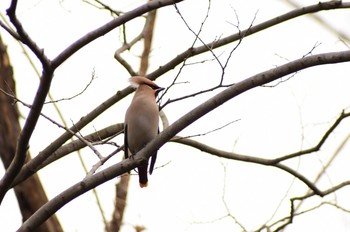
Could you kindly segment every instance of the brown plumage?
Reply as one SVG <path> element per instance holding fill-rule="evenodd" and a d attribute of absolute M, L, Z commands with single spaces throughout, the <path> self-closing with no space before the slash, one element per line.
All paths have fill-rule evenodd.
<path fill-rule="evenodd" d="M 158 86 L 150 80 L 141 76 L 137 76 L 130 78 L 131 85 L 136 88 L 135 94 L 131 103 L 125 115 L 124 132 L 125 158 L 129 158 L 129 150 L 133 156 L 134 155 L 149 143 L 159 132 L 159 111 L 156 102 L 156 97 L 159 92 L 164 89 Z M 138 169 L 140 187 L 147 187 L 148 181 L 147 173 L 148 165 L 148 161 L 136 168 Z M 156 151 L 151 157 L 151 162 L 149 172 L 152 174 L 157 155 Z"/>

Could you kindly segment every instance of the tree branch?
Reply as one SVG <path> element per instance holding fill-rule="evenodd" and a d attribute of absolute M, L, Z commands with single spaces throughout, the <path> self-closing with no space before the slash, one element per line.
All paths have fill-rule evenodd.
<path fill-rule="evenodd" d="M 159 68 L 147 76 L 149 79 L 154 80 L 161 75 L 176 67 L 176 66 L 189 57 L 197 55 L 207 51 L 208 48 L 217 48 L 240 39 L 244 36 L 248 36 L 279 23 L 283 22 L 302 15 L 319 11 L 324 10 L 343 8 L 350 8 L 350 3 L 337 3 L 336 5 L 334 1 L 313 5 L 304 8 L 291 11 L 278 17 L 249 28 L 240 32 L 213 42 L 208 45 L 204 45 L 196 48 L 191 48 L 177 56 L 177 57 Z M 79 130 L 86 126 L 90 122 L 114 104 L 134 91 L 131 87 L 127 87 L 111 97 L 101 104 L 75 124 L 75 127 L 69 128 L 73 131 Z M 28 164 L 28 168 L 21 171 L 26 172 L 25 177 L 34 173 L 30 170 L 33 170 L 62 145 L 71 137 L 70 133 L 66 132 L 58 138 L 40 153 Z M 84 42 L 83 38 L 74 43 L 80 46 Z M 68 47 L 65 51 L 68 52 Z M 98 29 L 94 31 L 100 30 Z"/>
<path fill-rule="evenodd" d="M 0 182 L 0 204 L 11 185 L 13 181 L 21 169 L 24 164 L 28 147 L 29 140 L 34 130 L 44 103 L 52 81 L 53 73 L 48 70 L 44 71 L 42 77 L 41 77 L 39 86 L 33 103 L 32 108 L 29 113 L 27 119 L 19 136 L 15 156 Z"/>
<path fill-rule="evenodd" d="M 21 23 L 18 19 L 16 15 L 17 1 L 12 1 L 10 6 L 7 11 L 8 16 L 9 16 L 11 22 L 14 26 L 16 29 L 20 41 L 27 45 L 40 61 L 43 66 L 43 70 L 47 70 L 51 69 L 50 66 L 51 62 L 46 56 L 44 53 L 43 49 L 40 49 L 36 44 L 30 37 L 24 29 Z"/>
<path fill-rule="evenodd" d="M 252 26 L 247 29 L 212 42 L 208 44 L 197 47 L 191 48 L 183 52 L 176 57 L 153 72 L 148 76 L 152 80 L 157 77 L 161 75 L 174 68 L 184 60 L 190 57 L 198 55 L 208 51 L 208 48 L 214 49 L 223 46 L 259 32 L 273 26 L 300 16 L 326 10 L 350 8 L 350 3 L 346 2 L 338 1 L 329 1 L 327 2 L 322 2 L 312 5 L 291 11 L 285 14 L 283 14 L 272 19 L 256 25 Z"/>
<path fill-rule="evenodd" d="M 346 186 L 348 186 L 350 185 L 350 181 L 345 181 L 341 183 L 326 190 L 320 192 L 320 194 L 316 194 L 315 192 L 312 192 L 303 196 L 299 197 L 295 197 L 290 199 L 291 206 L 289 207 L 291 208 L 289 216 L 282 219 L 271 225 L 270 227 L 277 224 L 278 223 L 287 220 L 287 221 L 278 227 L 273 231 L 277 232 L 280 231 L 287 226 L 292 223 L 293 223 L 294 217 L 303 213 L 306 212 L 313 210 L 313 209 L 308 210 L 303 212 L 297 213 L 296 213 L 294 205 L 295 200 L 296 201 L 301 201 L 311 197 L 317 195 L 322 197 L 335 192 L 340 189 Z"/>
<path fill-rule="evenodd" d="M 180 2 L 184 0 L 159 0 L 155 1 L 150 1 L 139 7 L 124 14 L 113 20 L 101 27 L 90 32 L 79 39 L 68 47 L 62 52 L 54 59 L 52 61 L 52 66 L 55 68 L 62 64 L 66 60 L 77 51 L 86 45 L 98 38 L 104 35 L 117 27 L 143 14 L 162 7 L 175 4 Z"/>
<path fill-rule="evenodd" d="M 337 119 L 329 129 L 325 133 L 317 145 L 311 148 L 273 159 L 267 159 L 261 158 L 254 156 L 243 155 L 235 153 L 228 152 L 211 147 L 207 145 L 194 140 L 177 136 L 170 140 L 171 142 L 175 142 L 190 146 L 198 149 L 204 152 L 224 158 L 246 162 L 259 164 L 269 166 L 273 166 L 287 172 L 306 184 L 313 192 L 313 194 L 316 194 L 322 197 L 324 193 L 317 188 L 315 183 L 311 181 L 301 174 L 285 165 L 281 164 L 281 162 L 292 158 L 299 157 L 303 155 L 312 153 L 318 151 L 321 147 L 326 141 L 330 134 L 335 130 L 342 120 L 350 116 L 350 113 L 346 113 L 343 111 Z"/>
<path fill-rule="evenodd" d="M 331 1 L 329 2 L 321 3 L 295 10 L 252 27 L 216 41 L 205 46 L 204 45 L 196 48 L 191 48 L 182 53 L 175 58 L 159 68 L 147 76 L 149 79 L 153 80 L 168 71 L 172 69 L 182 62 L 186 58 L 206 52 L 209 47 L 213 49 L 227 44 L 233 42 L 242 38 L 242 35 L 248 36 L 272 26 L 299 16 L 306 14 L 324 10 L 346 8 L 350 8 L 350 3 L 338 2 Z M 130 87 L 127 87 L 105 101 L 75 124 L 76 125 L 70 129 L 73 131 L 80 130 L 99 115 L 111 106 L 129 94 L 133 91 Z M 48 157 L 67 141 L 71 137 L 71 133 L 65 132 L 32 160 L 25 169 L 21 170 L 21 174 L 26 173 L 24 176 L 28 176 L 32 174 L 34 169 L 38 166 Z M 88 43 L 89 41 L 82 38 L 74 43 L 57 57 L 55 66 L 60 64 L 78 49 Z M 306 64 L 300 62 L 300 69 L 316 65 L 314 60 L 312 65 Z M 347 58 L 342 58 L 338 57 L 332 62 L 329 57 L 325 63 L 330 62 L 334 63 Z M 103 31 L 97 28 L 95 36 Z M 293 71 L 289 72 L 285 69 L 284 73 L 293 73 Z M 232 85 L 231 87 L 222 92 L 227 91 L 233 87 Z M 111 21 L 110 24 L 116 23 L 115 21 Z M 286 67 L 288 70 L 288 66 L 282 66 L 279 68 Z M 309 57 L 315 57 L 312 59 L 317 59 L 314 55 Z M 323 64 L 322 59 L 319 64 Z M 156 2 L 152 1 L 153 5 Z M 338 52 L 337 55 L 341 55 Z M 259 77 L 263 79 L 265 77 Z"/>
<path fill-rule="evenodd" d="M 141 164 L 143 157 L 137 157 L 134 159 L 127 159 L 95 174 L 86 178 L 78 183 L 72 186 L 55 197 L 37 211 L 26 221 L 22 225 L 17 231 L 20 232 L 29 231 L 33 231 L 53 214 L 66 204 L 75 198 L 97 186 L 122 174 L 126 172 L 135 168 Z"/>
<path fill-rule="evenodd" d="M 300 70 L 319 65 L 346 62 L 350 62 L 350 51 L 343 51 L 309 56 L 293 61 L 289 63 L 258 74 L 246 79 L 223 91 L 201 104 L 183 116 L 163 131 L 153 140 L 149 143 L 139 152 L 135 155 L 134 159 L 130 159 L 124 160 L 106 169 L 86 178 L 82 181 L 74 185 L 57 196 L 42 207 L 22 225 L 19 231 L 28 231 L 33 230 L 43 222 L 50 216 L 70 201 L 82 194 L 103 183 L 136 167 L 147 160 L 151 154 L 158 149 L 182 130 L 204 115 L 231 99 L 249 90 L 273 81 L 284 76 Z M 325 192 L 321 192 L 320 196 L 325 195 Z M 319 194 L 316 190 L 313 194 Z"/>
<path fill-rule="evenodd" d="M 274 162 L 278 163 L 285 160 L 296 157 L 300 157 L 300 156 L 318 151 L 326 141 L 332 132 L 336 129 L 343 119 L 344 119 L 350 116 L 350 111 L 349 113 L 345 113 L 344 110 L 337 119 L 332 125 L 324 134 L 320 140 L 317 145 L 311 148 L 297 152 L 287 155 L 274 159 Z"/>
<path fill-rule="evenodd" d="M 17 18 L 16 13 L 17 1 L 13 0 L 11 3 L 10 7 L 7 11 L 8 14 L 12 23 L 15 27 L 19 36 L 21 41 L 29 47 L 34 53 L 43 65 L 43 71 L 39 86 L 33 103 L 27 119 L 19 136 L 18 142 L 17 143 L 16 152 L 12 161 L 10 165 L 6 171 L 3 177 L 0 181 L 0 204 L 11 185 L 16 176 L 19 172 L 25 162 L 26 156 L 29 140 L 33 132 L 41 112 L 42 108 L 50 87 L 53 75 L 53 69 L 51 68 L 50 61 L 43 52 L 35 43 L 29 36 L 25 31 L 20 22 Z"/>
<path fill-rule="evenodd" d="M 37 166 L 33 167 L 35 169 L 32 169 L 31 165 L 25 164 L 13 183 L 12 187 L 15 186 L 25 180 L 29 177 L 34 173 L 45 167 L 51 163 L 73 152 L 86 147 L 85 143 L 78 139 L 77 139 L 61 147 L 54 152 L 46 159 L 42 163 Z M 124 128 L 122 122 L 105 128 L 90 134 L 84 137 L 87 141 L 94 142 L 100 141 L 122 132 Z"/>
<path fill-rule="evenodd" d="M 52 69 L 55 69 L 73 54 L 81 48 L 95 39 L 103 35 L 118 26 L 142 14 L 155 9 L 183 1 L 181 0 L 161 0 L 157 1 L 153 1 L 149 2 L 138 8 L 132 11 L 128 12 L 112 21 L 97 29 L 89 33 L 74 43 L 65 50 L 52 61 L 51 64 Z M 117 92 L 117 94 L 111 97 L 101 104 L 91 112 L 80 120 L 74 126 L 70 128 L 71 131 L 76 132 L 81 129 L 103 112 L 117 102 L 122 99 L 126 96 L 134 91 L 131 87 L 128 87 L 123 90 Z M 72 137 L 71 133 L 65 132 L 58 138 L 41 152 L 33 159 L 26 165 L 26 169 L 21 169 L 21 176 L 29 176 L 35 172 L 31 171 L 37 168 L 41 163 L 61 146 L 69 139 Z M 0 191 L 0 198 L 1 196 L 1 189 Z"/>

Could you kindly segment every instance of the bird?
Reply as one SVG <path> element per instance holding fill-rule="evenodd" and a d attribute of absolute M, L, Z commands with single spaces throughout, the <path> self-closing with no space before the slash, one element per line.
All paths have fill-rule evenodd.
<path fill-rule="evenodd" d="M 124 133 L 125 159 L 129 159 L 129 150 L 131 154 L 131 157 L 141 150 L 152 140 L 156 137 L 159 132 L 159 108 L 156 102 L 156 97 L 160 91 L 164 90 L 164 88 L 158 86 L 157 84 L 143 76 L 132 76 L 129 80 L 132 87 L 137 88 L 131 103 L 126 112 L 124 124 Z M 148 177 L 147 172 L 149 159 L 137 167 L 139 178 L 139 184 L 141 188 L 148 186 Z M 151 158 L 149 173 L 152 174 L 157 156 L 157 151 L 149 157 Z"/>

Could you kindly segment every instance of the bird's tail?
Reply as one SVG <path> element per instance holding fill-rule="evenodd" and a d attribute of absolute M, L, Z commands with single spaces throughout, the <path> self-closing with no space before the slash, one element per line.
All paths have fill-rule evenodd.
<path fill-rule="evenodd" d="M 141 188 L 149 186 L 148 185 L 148 179 L 147 172 L 148 164 L 140 166 L 138 168 L 139 181 L 139 184 Z"/>

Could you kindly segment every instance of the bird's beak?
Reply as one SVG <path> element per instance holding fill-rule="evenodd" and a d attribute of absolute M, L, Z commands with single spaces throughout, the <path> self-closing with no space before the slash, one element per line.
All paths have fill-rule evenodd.
<path fill-rule="evenodd" d="M 164 90 L 166 88 L 160 87 L 156 89 L 155 92 L 156 97 L 159 93 L 160 92 Z"/>

